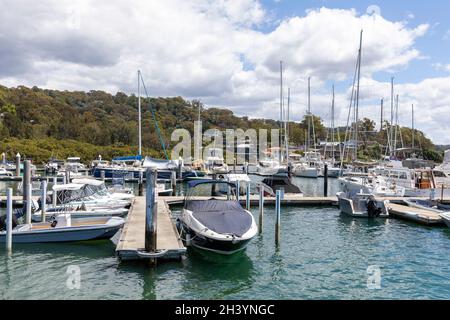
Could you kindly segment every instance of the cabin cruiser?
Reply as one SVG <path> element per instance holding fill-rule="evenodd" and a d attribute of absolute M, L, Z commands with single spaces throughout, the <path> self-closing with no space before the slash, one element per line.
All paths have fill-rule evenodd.
<path fill-rule="evenodd" d="M 264 160 L 260 160 L 259 163 L 257 171 L 259 175 L 264 176 L 271 176 L 277 174 L 286 173 L 287 171 L 287 166 L 283 165 L 280 164 L 279 161 L 271 159 L 266 159 Z"/>
<path fill-rule="evenodd" d="M 13 173 L 8 171 L 4 168 L 0 168 L 0 177 L 12 177 L 13 175 Z"/>
<path fill-rule="evenodd" d="M 110 198 L 116 200 L 125 200 L 130 201 L 135 197 L 132 193 L 125 190 L 121 191 L 123 192 L 112 191 L 116 189 L 109 190 L 104 183 L 105 182 L 90 178 L 78 178 L 72 180 L 72 183 L 77 184 L 84 184 L 87 192 L 94 194 L 102 195 Z"/>
<path fill-rule="evenodd" d="M 277 190 L 284 190 L 284 196 L 294 195 L 299 196 L 303 196 L 302 192 L 298 186 L 294 185 L 288 175 L 284 174 L 274 175 L 275 176 L 268 177 L 262 180 L 262 186 L 264 187 L 264 191 L 265 195 L 270 196 L 275 196 Z"/>
<path fill-rule="evenodd" d="M 317 178 L 320 172 L 321 162 L 320 156 L 317 152 L 309 151 L 305 152 L 305 156 L 301 159 L 301 161 L 295 164 L 294 163 L 293 174 L 298 177 L 313 178 Z"/>
<path fill-rule="evenodd" d="M 225 174 L 229 172 L 229 170 L 228 166 L 225 162 L 222 153 L 223 155 L 223 150 L 219 148 L 208 148 L 206 158 L 204 162 L 204 166 L 208 174 Z"/>
<path fill-rule="evenodd" d="M 53 158 L 52 158 L 45 164 L 44 168 L 47 174 L 48 173 L 52 173 L 54 174 L 58 172 L 64 165 L 64 161 Z"/>
<path fill-rule="evenodd" d="M 188 182 L 189 189 L 185 199 L 185 204 L 179 222 L 180 233 L 187 245 L 192 245 L 197 248 L 220 254 L 229 255 L 244 250 L 249 242 L 257 233 L 258 229 L 252 214 L 243 208 L 236 198 L 235 189 L 235 185 L 223 180 L 194 180 Z M 210 198 L 203 200 L 198 199 L 197 196 L 206 194 Z"/>
<path fill-rule="evenodd" d="M 363 193 L 357 193 L 353 195 L 349 195 L 349 193 L 339 192 L 337 195 L 340 210 L 344 214 L 352 217 L 371 218 L 385 218 L 389 217 L 389 214 L 387 206 L 388 202 L 387 200 L 381 201 L 377 201 L 373 194 Z"/>
<path fill-rule="evenodd" d="M 389 197 L 401 197 L 405 196 L 405 188 L 392 182 L 388 180 L 383 177 L 371 174 L 361 175 L 363 174 L 348 174 L 347 176 L 339 178 L 340 187 L 342 191 L 351 197 L 358 193 L 371 194 L 376 196 Z"/>
<path fill-rule="evenodd" d="M 65 184 L 53 185 L 52 188 L 53 192 L 56 193 L 57 200 L 57 204 L 71 205 L 75 207 L 86 208 L 98 208 L 115 209 L 129 207 L 132 201 L 130 200 L 115 199 L 109 195 L 96 193 L 95 189 L 85 184 L 79 184 L 71 183 L 69 184 Z"/>

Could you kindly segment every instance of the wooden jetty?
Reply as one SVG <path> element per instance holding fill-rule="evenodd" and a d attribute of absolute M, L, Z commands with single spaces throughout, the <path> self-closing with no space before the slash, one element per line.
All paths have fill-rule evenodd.
<path fill-rule="evenodd" d="M 420 208 L 411 207 L 404 205 L 395 204 L 390 202 L 387 207 L 390 215 L 403 219 L 426 225 L 444 225 L 444 221 L 440 215 L 432 210 L 428 210 Z"/>
<path fill-rule="evenodd" d="M 146 197 L 136 197 L 129 211 L 128 216 L 116 248 L 116 252 L 122 260 L 136 260 L 146 258 L 142 253 L 145 249 Z M 157 197 L 157 229 L 156 250 L 163 253 L 158 259 L 165 260 L 179 259 L 185 254 L 186 249 L 182 242 L 171 215 L 167 202 Z"/>
<path fill-rule="evenodd" d="M 288 206 L 337 206 L 338 202 L 337 197 L 306 197 L 295 195 L 285 195 L 283 199 L 281 200 L 281 204 Z M 184 203 L 184 196 L 168 196 L 164 197 L 162 196 L 158 199 L 164 200 L 167 204 L 176 205 L 180 205 Z M 259 205 L 259 195 L 250 195 L 250 204 L 254 206 Z M 275 205 L 276 197 L 264 197 L 264 201 L 265 205 Z M 190 199 L 197 200 L 207 200 L 211 198 L 210 196 L 197 196 Z M 246 201 L 245 196 L 241 196 L 239 200 L 240 200 L 241 204 L 245 204 Z M 225 200 L 227 197 L 214 197 L 216 198 Z"/>

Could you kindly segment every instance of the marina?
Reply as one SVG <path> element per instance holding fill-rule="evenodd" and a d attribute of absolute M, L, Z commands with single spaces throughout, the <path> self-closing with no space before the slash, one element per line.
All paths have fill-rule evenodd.
<path fill-rule="evenodd" d="M 289 312 L 274 300 L 450 300 L 450 132 L 448 125 L 450 65 L 445 56 L 450 42 L 450 25 L 445 16 L 450 4 L 435 4 L 432 10 L 422 4 L 381 2 L 379 6 L 365 1 L 327 4 L 322 1 L 171 1 L 162 3 L 140 0 L 125 4 L 88 2 L 84 3 L 49 2 L 16 4 L 7 0 L 8 14 L 0 13 L 6 31 L 0 34 L 5 49 L 0 51 L 0 300 L 172 300 L 174 307 L 145 306 L 147 313 L 168 312 L 177 319 L 195 315 L 280 318 L 304 310 Z M 207 307 L 210 302 L 221 306 L 221 310 Z"/>

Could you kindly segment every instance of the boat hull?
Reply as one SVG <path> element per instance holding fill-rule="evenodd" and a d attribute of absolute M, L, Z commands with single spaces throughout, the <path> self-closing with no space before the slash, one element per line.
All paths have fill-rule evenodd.
<path fill-rule="evenodd" d="M 243 240 L 236 240 L 238 241 L 228 240 L 224 241 L 222 240 L 212 239 L 200 233 L 196 232 L 190 228 L 184 223 L 182 221 L 184 231 L 191 236 L 190 244 L 199 249 L 224 255 L 230 255 L 244 250 L 252 238 Z"/>
<path fill-rule="evenodd" d="M 73 242 L 106 239 L 110 239 L 123 225 L 125 221 L 120 218 L 112 218 L 114 223 L 108 223 L 100 225 L 90 225 L 79 227 L 72 227 L 52 228 L 28 230 L 26 231 L 13 230 L 12 235 L 12 243 L 44 243 L 67 242 Z M 4 243 L 6 240 L 6 232 L 2 231 L 0 234 L 0 243 Z"/>

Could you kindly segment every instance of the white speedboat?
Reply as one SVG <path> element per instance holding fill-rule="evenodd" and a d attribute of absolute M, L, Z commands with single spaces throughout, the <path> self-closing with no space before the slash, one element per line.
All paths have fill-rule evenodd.
<path fill-rule="evenodd" d="M 13 173 L 8 171 L 4 168 L 0 168 L 0 177 L 12 177 L 13 175 Z"/>
<path fill-rule="evenodd" d="M 372 194 L 357 193 L 353 197 L 349 197 L 346 193 L 340 191 L 337 195 L 340 211 L 345 214 L 352 217 L 371 218 L 385 218 L 389 217 L 389 213 L 387 207 L 387 201 L 377 201 Z"/>
<path fill-rule="evenodd" d="M 293 174 L 298 177 L 311 178 L 317 178 L 319 175 L 319 170 L 317 167 L 313 166 L 309 166 L 309 164 L 305 162 L 302 162 L 294 164 L 293 169 Z"/>
<path fill-rule="evenodd" d="M 179 221 L 180 233 L 185 239 L 187 245 L 191 244 L 195 247 L 205 250 L 221 254 L 228 255 L 244 250 L 248 243 L 257 233 L 258 229 L 252 214 L 248 211 L 244 209 L 236 199 L 235 192 L 235 185 L 231 183 L 221 180 L 194 180 L 188 182 L 189 189 L 185 200 L 185 204 Z M 207 200 L 199 200 L 195 198 L 199 193 L 205 195 L 212 197 Z"/>
<path fill-rule="evenodd" d="M 70 214 L 61 214 L 53 222 L 25 224 L 16 226 L 12 231 L 12 239 L 13 243 L 37 243 L 60 242 L 68 242 L 92 240 L 105 239 L 109 239 L 122 227 L 125 222 L 123 218 L 118 217 L 98 218 L 83 218 L 73 219 Z M 6 242 L 6 231 L 0 231 L 0 242 Z"/>
<path fill-rule="evenodd" d="M 115 216 L 122 217 L 128 213 L 128 209 L 124 208 L 117 208 L 113 209 L 105 208 L 100 208 L 96 207 L 88 209 L 84 208 L 75 208 L 71 206 L 61 206 L 53 207 L 49 206 L 51 207 L 46 208 L 46 221 L 51 220 L 62 214 L 70 214 L 72 218 L 95 217 L 111 217 Z M 33 213 L 31 218 L 33 222 L 38 222 L 42 221 L 42 213 L 41 208 Z"/>

